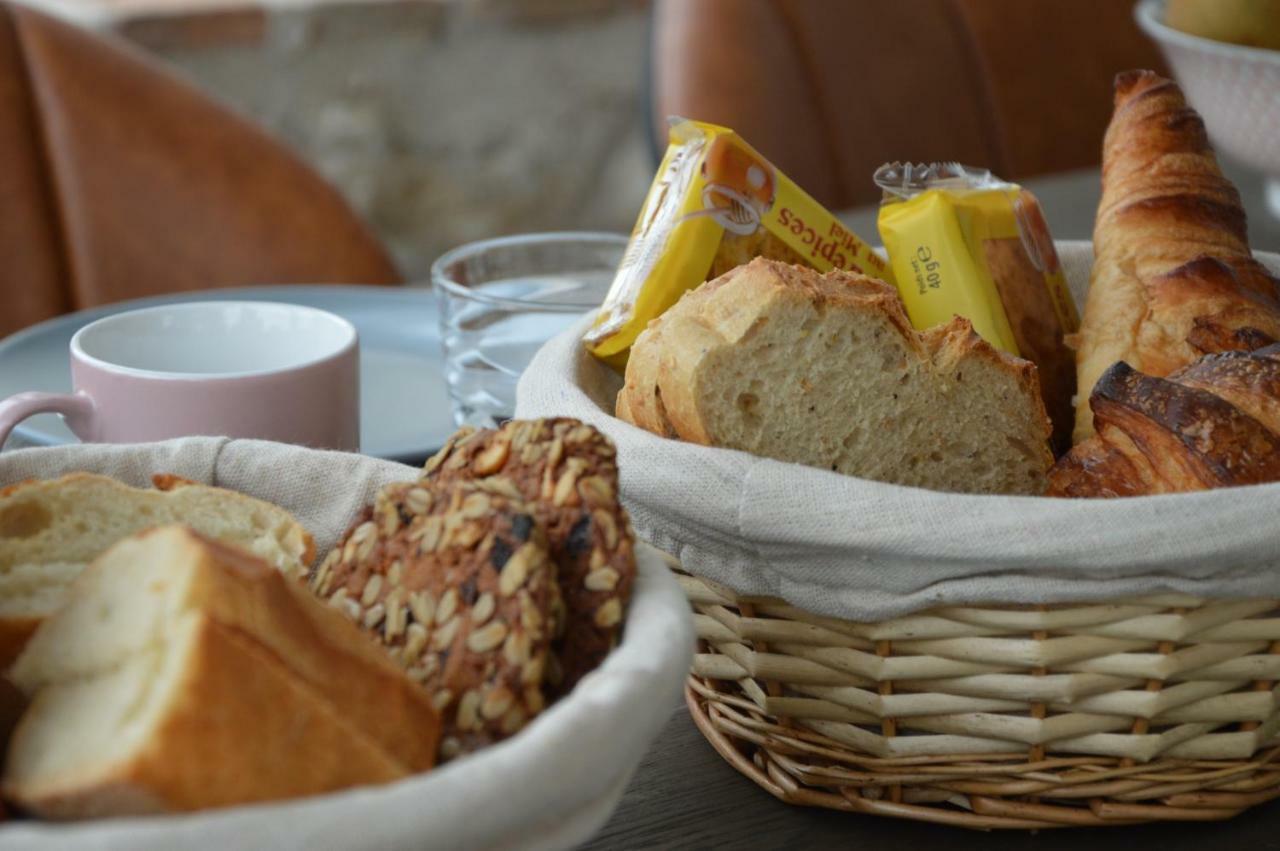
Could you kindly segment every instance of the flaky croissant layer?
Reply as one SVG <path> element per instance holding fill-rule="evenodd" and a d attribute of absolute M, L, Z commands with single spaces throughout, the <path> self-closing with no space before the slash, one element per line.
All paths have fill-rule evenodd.
<path fill-rule="evenodd" d="M 1199 115 L 1187 105 L 1177 84 L 1149 71 L 1129 71 L 1116 77 L 1115 111 L 1103 144 L 1103 191 L 1094 230 L 1095 259 L 1081 329 L 1076 338 L 1078 380 L 1075 440 L 1078 444 L 1095 432 L 1090 392 L 1113 365 L 1122 362 L 1146 376 L 1165 377 L 1207 353 L 1248 350 L 1280 340 L 1280 300 L 1275 279 L 1253 258 L 1248 247 L 1245 216 L 1236 188 L 1221 174 Z"/>
<path fill-rule="evenodd" d="M 1069 497 L 1114 497 L 1202 490 L 1219 487 L 1280 481 L 1280 345 L 1273 344 L 1251 352 L 1236 351 L 1207 355 L 1164 378 L 1143 374 L 1122 361 L 1106 371 L 1096 385 L 1090 399 L 1096 433 L 1062 457 L 1050 475 L 1049 495 Z"/>

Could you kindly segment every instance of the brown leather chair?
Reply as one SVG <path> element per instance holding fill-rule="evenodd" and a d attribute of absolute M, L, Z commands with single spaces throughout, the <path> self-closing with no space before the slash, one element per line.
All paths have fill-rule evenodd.
<path fill-rule="evenodd" d="M 667 114 L 698 118 L 731 126 L 818 199 L 836 208 L 879 200 L 870 176 L 878 165 L 891 160 L 952 160 L 989 168 L 1002 177 L 1013 179 L 1097 164 L 1111 107 L 1111 81 L 1117 71 L 1133 67 L 1163 68 L 1155 48 L 1138 32 L 1129 0 L 741 0 L 658 0 L 655 11 L 652 77 L 654 119 L 664 134 Z"/>
<path fill-rule="evenodd" d="M 223 286 L 311 282 L 394 283 L 400 278 L 386 251 L 333 189 L 277 142 L 127 47 L 24 8 L 0 4 L 0 264 L 0 336 L 60 313 L 127 298 Z"/>

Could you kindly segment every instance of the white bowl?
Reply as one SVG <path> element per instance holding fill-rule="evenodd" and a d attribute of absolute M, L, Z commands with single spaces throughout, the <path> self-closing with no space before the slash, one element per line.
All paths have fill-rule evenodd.
<path fill-rule="evenodd" d="M 1237 45 L 1194 36 L 1164 25 L 1164 0 L 1141 0 L 1134 11 L 1138 24 L 1160 47 L 1190 103 L 1203 117 L 1213 144 L 1221 150 L 1267 176 L 1266 198 L 1272 215 L 1280 217 L 1280 93 L 1280 51 Z"/>

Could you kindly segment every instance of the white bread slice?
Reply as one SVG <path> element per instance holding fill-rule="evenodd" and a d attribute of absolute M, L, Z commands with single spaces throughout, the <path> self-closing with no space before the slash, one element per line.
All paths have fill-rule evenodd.
<path fill-rule="evenodd" d="M 1040 494 L 1053 461 L 1048 442 L 1050 431 L 1033 363 L 1003 354 L 981 340 L 963 318 L 920 334 L 911 327 L 897 291 L 881 281 L 841 272 L 820 272 L 758 258 L 691 292 L 642 333 L 632 350 L 618 413 L 644 429 L 692 442 L 735 449 L 876 480 L 954 492 Z"/>
<path fill-rule="evenodd" d="M 69 818 L 205 808 L 301 795 L 394 779 L 433 765 L 440 724 L 427 693 L 410 681 L 389 656 L 345 616 L 264 562 L 178 527 L 165 527 L 125 540 L 109 550 L 77 579 L 66 605 L 39 628 L 13 668 L 12 679 L 33 698 L 14 735 L 4 775 L 4 793 L 21 806 L 48 818 Z"/>
<path fill-rule="evenodd" d="M 77 472 L 55 480 L 23 482 L 0 491 L 0 669 L 11 663 L 35 628 L 62 604 L 68 587 L 85 566 L 114 543 L 137 532 L 168 523 L 182 523 L 214 539 L 232 543 L 259 556 L 290 575 L 301 576 L 314 558 L 314 542 L 304 528 L 287 512 L 271 504 L 224 489 L 200 485 L 171 476 L 155 476 L 156 489 L 135 489 L 108 477 Z"/>

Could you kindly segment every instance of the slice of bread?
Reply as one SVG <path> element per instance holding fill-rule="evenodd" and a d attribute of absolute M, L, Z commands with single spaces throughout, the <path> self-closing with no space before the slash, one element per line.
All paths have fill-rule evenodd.
<path fill-rule="evenodd" d="M 74 818 L 197 809 L 289 797 L 396 779 L 433 765 L 440 725 L 427 693 L 410 681 L 389 656 L 346 617 L 261 560 L 173 525 L 149 531 L 116 544 L 77 579 L 64 606 L 40 627 L 12 669 L 12 679 L 32 698 L 11 742 L 3 783 L 6 796 L 45 818 Z"/>
<path fill-rule="evenodd" d="M 1001 353 L 979 338 L 963 318 L 920 334 L 910 326 L 897 291 L 879 280 L 841 272 L 822 273 L 759 258 L 691 292 L 641 334 L 632 351 L 618 408 L 619 415 L 657 434 L 823 468 L 875 480 L 955 492 L 1040 494 L 1053 458 L 1048 446 L 1050 431 L 1033 363 Z"/>
<path fill-rule="evenodd" d="M 314 542 L 304 528 L 287 512 L 271 504 L 224 489 L 195 484 L 172 476 L 155 476 L 156 489 L 135 489 L 108 477 L 77 472 L 55 480 L 23 482 L 0 491 L 0 669 L 11 663 L 35 628 L 61 605 L 69 586 L 87 564 L 116 542 L 142 530 L 169 523 L 182 523 L 214 539 L 232 543 L 259 556 L 289 575 L 302 576 L 314 558 Z"/>

